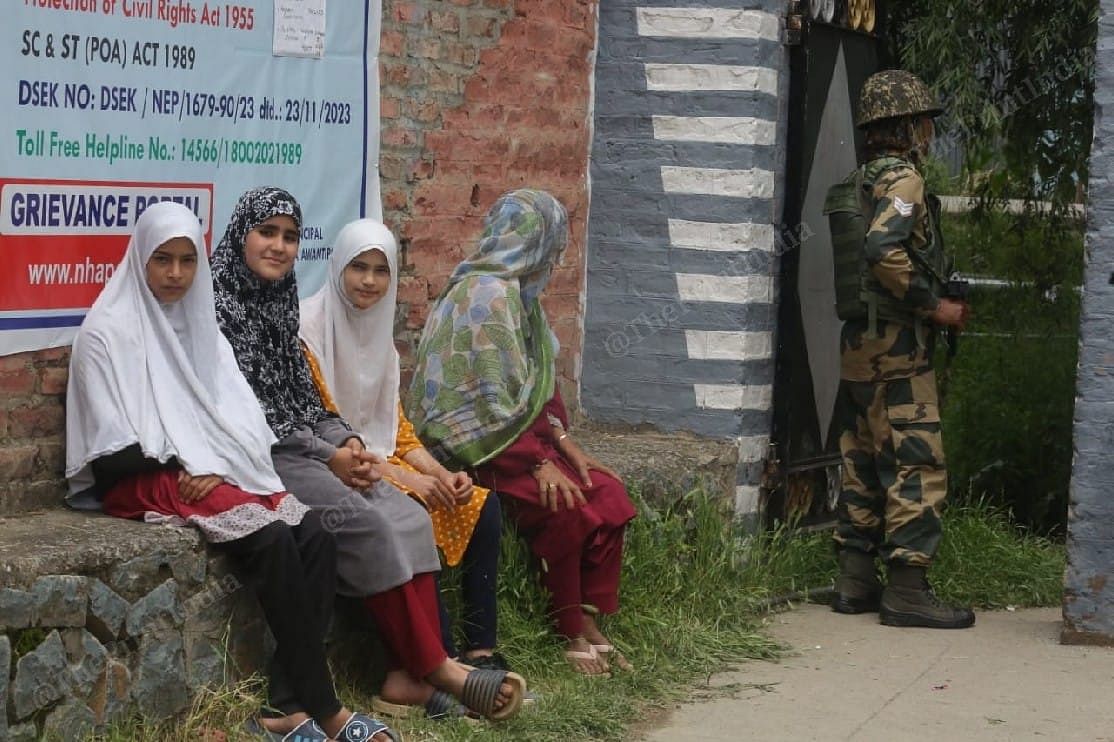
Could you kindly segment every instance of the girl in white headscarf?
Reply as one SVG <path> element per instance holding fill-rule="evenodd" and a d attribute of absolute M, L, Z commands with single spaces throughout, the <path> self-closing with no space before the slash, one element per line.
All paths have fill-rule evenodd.
<path fill-rule="evenodd" d="M 322 394 L 363 438 L 369 450 L 387 462 L 380 467 L 385 477 L 424 505 L 432 519 L 435 538 L 448 566 L 462 564 L 463 644 L 459 656 L 473 666 L 507 669 L 505 659 L 493 651 L 496 641 L 496 588 L 501 527 L 500 501 L 485 488 L 474 487 L 467 473 L 449 471 L 423 448 L 401 408 L 399 396 L 399 356 L 393 340 L 398 280 L 398 247 L 392 232 L 378 220 L 362 219 L 347 224 L 338 234 L 330 260 L 328 280 L 317 293 L 302 303 L 300 333 L 314 377 Z M 458 654 L 447 613 L 442 608 L 442 640 L 449 657 Z"/>
<path fill-rule="evenodd" d="M 216 321 L 211 277 L 198 218 L 179 204 L 163 203 L 148 207 L 139 218 L 124 259 L 89 312 L 73 344 L 67 400 L 67 473 L 74 507 L 99 507 L 109 514 L 154 522 L 195 525 L 216 548 L 230 555 L 240 577 L 255 591 L 276 641 L 275 671 L 269 687 L 270 705 L 284 716 L 252 722 L 263 736 L 293 734 L 305 740 L 387 740 L 396 738 L 382 723 L 345 709 L 337 698 L 325 656 L 324 636 L 330 621 L 336 578 L 336 542 L 307 507 L 286 492 L 271 463 L 270 448 L 275 438 Z"/>

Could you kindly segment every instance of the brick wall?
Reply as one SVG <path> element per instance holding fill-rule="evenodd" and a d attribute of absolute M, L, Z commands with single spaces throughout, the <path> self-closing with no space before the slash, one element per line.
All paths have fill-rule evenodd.
<path fill-rule="evenodd" d="M 587 212 L 587 167 L 590 136 L 589 115 L 596 4 L 587 0 L 384 0 L 381 51 L 381 166 L 384 219 L 400 235 L 405 266 L 400 281 L 399 343 L 405 379 L 430 302 L 439 293 L 453 267 L 472 250 L 485 212 L 501 192 L 520 186 L 540 187 L 556 195 L 569 210 L 571 237 L 563 266 L 554 273 L 544 303 L 562 347 L 557 369 L 566 401 L 575 402 L 581 346 L 583 265 Z M 68 348 L 0 357 L 0 515 L 59 504 L 63 488 L 64 396 Z"/>
<path fill-rule="evenodd" d="M 550 191 L 564 203 L 570 215 L 570 246 L 550 285 L 543 303 L 562 347 L 557 369 L 566 401 L 574 402 L 581 347 L 583 265 L 588 201 L 586 176 L 590 138 L 589 118 L 596 3 L 577 0 L 384 0 L 381 60 L 382 151 L 381 156 L 384 220 L 401 236 L 405 266 L 400 280 L 399 299 L 401 306 L 398 336 L 405 381 L 430 300 L 437 297 L 453 267 L 472 250 L 484 215 L 500 192 L 529 185 Z"/>
<path fill-rule="evenodd" d="M 67 347 L 0 357 L 0 516 L 48 506 L 58 506 L 63 488 L 62 473 L 64 465 L 64 416 L 63 399 L 66 386 L 69 351 Z"/>

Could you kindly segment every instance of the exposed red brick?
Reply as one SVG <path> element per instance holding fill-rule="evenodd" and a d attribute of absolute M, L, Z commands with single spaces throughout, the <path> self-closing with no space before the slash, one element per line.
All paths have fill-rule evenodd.
<path fill-rule="evenodd" d="M 411 24 L 421 23 L 425 17 L 425 11 L 415 3 L 409 2 L 396 2 L 394 5 L 394 18 L 404 23 Z"/>
<path fill-rule="evenodd" d="M 381 176 L 393 180 L 398 180 L 404 178 L 408 167 L 407 159 L 399 155 L 385 154 L 380 157 L 379 166 Z"/>
<path fill-rule="evenodd" d="M 0 393 L 12 395 L 26 395 L 34 392 L 36 374 L 34 370 L 26 365 L 9 371 L 0 372 Z"/>
<path fill-rule="evenodd" d="M 436 170 L 435 163 L 431 160 L 420 160 L 413 163 L 408 174 L 408 180 L 411 181 L 432 178 Z"/>
<path fill-rule="evenodd" d="M 406 192 L 399 190 L 389 190 L 382 193 L 382 205 L 385 210 L 400 210 L 404 209 L 408 206 L 408 202 Z"/>
<path fill-rule="evenodd" d="M 400 113 L 400 103 L 397 98 L 387 97 L 380 98 L 380 119 L 393 119 L 398 117 Z"/>
<path fill-rule="evenodd" d="M 493 18 L 480 16 L 470 16 L 465 19 L 465 25 L 464 29 L 467 36 L 475 36 L 485 38 L 490 38 L 494 36 L 498 27 L 497 21 Z"/>
<path fill-rule="evenodd" d="M 442 44 L 440 40 L 435 38 L 424 38 L 417 41 L 414 55 L 421 58 L 432 59 L 442 59 Z"/>
<path fill-rule="evenodd" d="M 383 155 L 394 154 L 411 165 L 405 174 L 384 167 L 384 208 L 405 245 L 406 272 L 399 288 L 403 330 L 398 342 L 404 366 L 408 369 L 419 332 L 428 311 L 428 298 L 439 294 L 456 263 L 473 250 L 487 209 L 502 192 L 524 186 L 544 188 L 562 200 L 569 212 L 570 244 L 565 264 L 553 278 L 545 304 L 561 320 L 562 352 L 558 367 L 563 387 L 575 379 L 580 350 L 582 259 L 587 209 L 588 116 L 591 88 L 589 58 L 595 42 L 595 3 L 585 0 L 417 0 L 416 4 L 427 9 L 428 28 L 418 29 L 388 0 L 383 33 L 403 33 L 412 58 L 383 54 L 384 80 L 390 96 L 400 99 L 399 116 L 411 124 L 417 139 L 401 136 L 384 116 Z M 410 65 L 408 72 L 393 69 L 397 65 Z"/>
<path fill-rule="evenodd" d="M 38 475 L 46 477 L 63 477 L 65 468 L 65 450 L 63 442 L 59 440 L 48 440 L 40 442 L 38 446 Z"/>
<path fill-rule="evenodd" d="M 34 469 L 36 456 L 39 449 L 33 445 L 0 448 L 0 482 L 9 482 L 13 480 L 20 480 L 29 478 Z"/>
<path fill-rule="evenodd" d="M 429 300 L 429 288 L 428 281 L 424 278 L 417 276 L 402 276 L 399 280 L 397 299 L 401 302 L 425 302 Z"/>
<path fill-rule="evenodd" d="M 416 131 L 398 126 L 387 126 L 382 129 L 381 136 L 382 144 L 395 147 L 415 147 L 418 143 L 418 135 Z"/>
<path fill-rule="evenodd" d="M 458 34 L 461 28 L 460 17 L 456 12 L 447 12 L 431 11 L 430 16 L 430 25 L 435 30 L 443 33 Z"/>
<path fill-rule="evenodd" d="M 592 11 L 593 7 L 589 2 L 566 2 L 561 4 L 562 8 L 562 21 L 567 25 L 576 29 L 585 29 L 594 20 Z"/>
<path fill-rule="evenodd" d="M 429 123 L 437 120 L 441 113 L 441 108 L 437 101 L 428 99 L 407 98 L 403 102 L 402 109 L 405 116 L 416 121 L 424 123 Z"/>
<path fill-rule="evenodd" d="M 29 353 L 19 353 L 0 357 L 0 373 L 18 370 L 28 367 L 33 359 L 33 354 Z"/>
<path fill-rule="evenodd" d="M 406 48 L 406 36 L 399 32 L 395 31 L 384 31 L 380 39 L 380 55 L 401 56 Z"/>
<path fill-rule="evenodd" d="M 68 379 L 68 367 L 57 368 L 47 367 L 39 370 L 39 392 L 46 395 L 60 395 L 65 393 Z"/>
<path fill-rule="evenodd" d="M 383 82 L 387 85 L 399 86 L 408 89 L 422 85 L 425 81 L 425 71 L 420 68 L 408 64 L 388 61 L 382 61 L 381 66 Z"/>
<path fill-rule="evenodd" d="M 59 434 L 64 431 L 65 414 L 62 405 L 57 402 L 18 407 L 9 411 L 9 435 L 14 438 L 35 438 Z"/>
<path fill-rule="evenodd" d="M 461 81 L 459 75 L 449 71 L 438 69 L 430 69 L 427 75 L 427 87 L 430 91 L 444 93 L 459 94 L 461 87 Z"/>

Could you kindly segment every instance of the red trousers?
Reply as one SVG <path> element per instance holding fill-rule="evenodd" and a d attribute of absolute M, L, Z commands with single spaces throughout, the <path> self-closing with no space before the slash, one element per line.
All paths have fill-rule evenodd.
<path fill-rule="evenodd" d="M 567 416 L 559 395 L 555 395 L 530 427 L 518 439 L 490 461 L 475 470 L 475 479 L 482 485 L 500 493 L 505 510 L 541 564 L 543 584 L 550 594 L 551 612 L 559 633 L 568 638 L 580 636 L 583 626 L 582 603 L 592 604 L 605 614 L 617 611 L 625 525 L 635 516 L 636 512 L 621 481 L 601 471 L 590 470 L 591 486 L 585 485 L 579 474 L 554 446 L 554 430 L 548 418 L 549 413 L 567 425 Z M 568 510 L 563 504 L 556 513 L 540 506 L 539 485 L 533 475 L 534 465 L 546 459 L 581 488 L 588 503 Z"/>
<path fill-rule="evenodd" d="M 412 580 L 397 587 L 365 598 L 365 604 L 371 615 L 387 648 L 389 670 L 403 669 L 415 679 L 424 679 L 447 660 L 442 644 L 436 582 L 432 573 L 423 573 L 414 576 Z"/>

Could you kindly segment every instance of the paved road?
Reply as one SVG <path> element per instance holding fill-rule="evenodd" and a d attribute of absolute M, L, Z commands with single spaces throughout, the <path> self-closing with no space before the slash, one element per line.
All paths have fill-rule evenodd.
<path fill-rule="evenodd" d="M 650 742 L 681 740 L 696 742 L 755 740 L 853 740 L 859 742 L 1048 740 L 1058 742 L 1114 742 L 1114 649 L 1059 645 L 1060 609 L 1041 609 L 979 613 L 975 628 L 958 632 L 880 627 L 875 615 L 845 616 L 834 614 L 825 606 L 808 605 L 769 618 L 771 635 L 792 646 L 796 652 L 779 663 L 749 662 L 737 671 L 714 676 L 711 684 L 724 692 L 710 701 L 684 704 L 643 740 Z"/>

